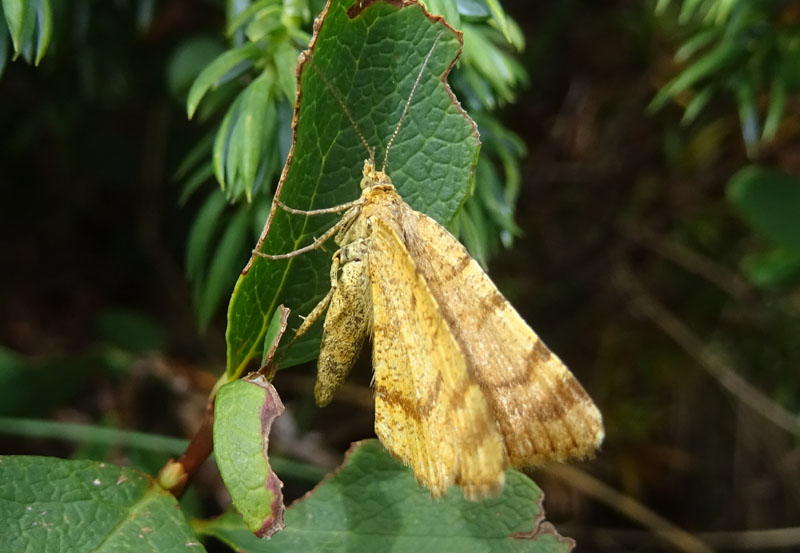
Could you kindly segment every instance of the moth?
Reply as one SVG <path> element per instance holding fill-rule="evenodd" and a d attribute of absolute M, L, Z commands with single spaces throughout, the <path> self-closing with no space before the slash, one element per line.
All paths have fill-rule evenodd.
<path fill-rule="evenodd" d="M 500 493 L 506 467 L 527 467 L 592 454 L 604 436 L 600 412 L 577 380 L 556 355 L 551 352 L 502 295 L 476 261 L 446 229 L 427 215 L 413 210 L 397 192 L 387 172 L 387 160 L 414 93 L 439 39 L 438 36 L 422 65 L 385 152 L 381 169 L 376 168 L 375 156 L 339 94 L 317 70 L 355 128 L 369 155 L 363 166 L 360 198 L 343 205 L 306 212 L 275 202 L 289 213 L 308 215 L 339 212 L 344 214 L 334 226 L 309 245 L 286 254 L 253 253 L 271 259 L 286 259 L 320 247 L 332 237 L 339 247 L 332 257 L 329 291 L 295 333 L 299 337 L 326 312 L 314 395 L 319 406 L 328 404 L 348 373 L 370 335 L 373 343 L 375 432 L 387 450 L 413 469 L 416 479 L 438 498 L 453 484 L 460 486 L 466 499 L 477 500 Z"/>

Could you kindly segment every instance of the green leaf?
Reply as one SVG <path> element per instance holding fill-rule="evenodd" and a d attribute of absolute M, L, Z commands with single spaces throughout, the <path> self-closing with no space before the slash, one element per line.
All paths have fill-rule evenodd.
<path fill-rule="evenodd" d="M 39 0 L 36 14 L 38 30 L 37 37 L 37 41 L 35 65 L 39 65 L 51 41 L 53 29 L 53 20 L 49 0 Z"/>
<path fill-rule="evenodd" d="M 721 37 L 722 30 L 716 27 L 711 28 L 699 31 L 686 41 L 681 46 L 676 52 L 674 57 L 676 61 L 680 63 L 688 61 L 692 57 L 699 51 Z"/>
<path fill-rule="evenodd" d="M 220 55 L 203 70 L 194 81 L 188 95 L 187 102 L 187 111 L 189 119 L 193 116 L 202 98 L 209 90 L 218 86 L 240 74 L 249 67 L 252 61 L 261 55 L 261 48 L 259 44 L 250 43 L 242 47 L 227 51 Z"/>
<path fill-rule="evenodd" d="M 236 273 L 235 270 L 246 256 L 245 246 L 250 235 L 249 230 L 249 212 L 245 207 L 238 210 L 226 228 L 210 264 L 207 278 L 202 282 L 203 289 L 197 306 L 199 327 L 205 329 L 217 311 L 221 300 L 229 293 L 233 286 Z"/>
<path fill-rule="evenodd" d="M 244 189 L 248 202 L 252 200 L 252 191 L 256 183 L 256 177 L 262 158 L 269 153 L 264 151 L 264 146 L 268 136 L 274 133 L 276 115 L 274 99 L 272 95 L 272 90 L 274 79 L 273 71 L 267 70 L 249 85 L 246 92 L 246 98 L 239 116 L 242 123 L 241 131 L 238 125 L 234 132 L 241 132 L 241 144 L 239 153 L 230 152 L 229 157 L 238 153 L 241 157 L 241 171 L 239 178 L 243 181 Z"/>
<path fill-rule="evenodd" d="M 229 162 L 229 153 L 231 149 L 231 140 L 234 135 L 234 129 L 238 120 L 240 108 L 244 96 L 240 94 L 234 101 L 228 110 L 218 130 L 214 140 L 213 153 L 214 173 L 222 189 L 225 190 L 227 186 L 226 175 L 228 171 L 227 166 Z"/>
<path fill-rule="evenodd" d="M 190 170 L 207 161 L 210 152 L 211 152 L 214 139 L 214 133 L 209 132 L 199 139 L 193 147 L 186 153 L 172 176 L 173 180 L 178 181 L 186 177 Z"/>
<path fill-rule="evenodd" d="M 216 37 L 204 36 L 195 36 L 180 43 L 170 56 L 167 64 L 166 75 L 167 85 L 171 94 L 177 99 L 183 100 L 184 96 L 188 92 L 197 76 L 215 59 L 225 51 L 225 47 Z"/>
<path fill-rule="evenodd" d="M 177 204 L 183 207 L 189 199 L 200 187 L 203 183 L 211 179 L 214 175 L 212 162 L 208 161 L 196 169 L 189 175 L 186 178 L 181 188 L 181 192 Z"/>
<path fill-rule="evenodd" d="M 285 33 L 285 28 L 282 23 L 282 6 L 276 5 L 263 10 L 250 22 L 245 31 L 245 36 L 252 42 L 273 37 L 279 36 Z"/>
<path fill-rule="evenodd" d="M 684 24 L 689 22 L 696 11 L 703 1 L 704 0 L 684 0 L 681 9 L 679 16 L 679 21 Z"/>
<path fill-rule="evenodd" d="M 33 0 L 22 2 L 22 6 L 15 6 L 11 8 L 11 15 L 8 20 L 9 28 L 15 38 L 14 45 L 16 53 L 15 58 L 20 55 L 29 63 L 37 63 L 39 54 L 43 55 L 52 34 L 52 18 L 47 0 Z M 19 2 L 4 0 L 4 7 L 8 8 L 13 4 L 19 4 Z"/>
<path fill-rule="evenodd" d="M 214 190 L 197 214 L 189 233 L 186 252 L 186 273 L 191 278 L 198 278 L 202 273 L 202 269 L 208 256 L 208 252 L 220 218 L 226 206 L 224 195 L 218 190 Z"/>
<path fill-rule="evenodd" d="M 249 19 L 253 18 L 259 12 L 266 9 L 267 13 L 276 9 L 279 14 L 282 10 L 280 4 L 280 0 L 258 0 L 248 6 L 229 21 L 226 31 L 227 36 L 232 36 L 243 24 L 247 23 Z"/>
<path fill-rule="evenodd" d="M 750 282 L 760 287 L 766 288 L 780 286 L 795 285 L 800 279 L 800 252 L 777 248 L 767 252 L 750 254 L 744 257 L 741 263 L 742 270 Z"/>
<path fill-rule="evenodd" d="M 6 349 L 0 347 L 0 415 L 41 415 L 51 412 L 54 407 L 71 399 L 84 387 L 94 371 L 104 360 L 92 352 L 78 355 L 28 358 Z"/>
<path fill-rule="evenodd" d="M 684 110 L 684 114 L 681 120 L 681 124 L 688 125 L 692 123 L 713 97 L 716 92 L 716 87 L 710 84 L 709 84 L 696 93 Z"/>
<path fill-rule="evenodd" d="M 480 74 L 482 80 L 490 84 L 502 102 L 512 102 L 515 97 L 515 88 L 524 82 L 527 77 L 520 64 L 513 58 L 496 46 L 493 39 L 498 36 L 496 32 L 483 26 L 471 24 L 464 24 L 464 63 Z M 491 102 L 487 107 L 493 107 L 495 102 Z"/>
<path fill-rule="evenodd" d="M 727 187 L 727 196 L 729 200 L 753 229 L 757 233 L 777 246 L 800 253 L 800 179 L 775 169 L 751 165 L 737 172 L 730 180 Z"/>
<path fill-rule="evenodd" d="M 521 231 L 514 221 L 512 209 L 504 196 L 501 184 L 493 166 L 487 157 L 481 156 L 476 175 L 476 198 L 480 199 L 481 204 L 496 225 L 514 235 L 520 235 Z"/>
<path fill-rule="evenodd" d="M 306 210 L 338 205 L 358 198 L 363 162 L 369 155 L 335 95 L 340 96 L 370 146 L 375 148 L 378 166 L 383 162 L 385 147 L 396 126 L 422 64 L 438 37 L 437 42 L 391 152 L 387 170 L 402 197 L 414 208 L 445 224 L 451 220 L 468 194 L 478 147 L 476 128 L 457 105 L 442 79 L 460 49 L 457 36 L 437 19 L 429 19 L 417 4 L 401 7 L 385 2 L 372 3 L 351 18 L 346 12 L 351 2 L 332 0 L 315 39 L 313 58 L 302 66 L 296 133 L 290 165 L 283 181 L 280 200 L 290 207 Z M 269 260 L 256 256 L 238 281 L 229 309 L 227 335 L 229 372 L 237 373 L 262 349 L 264 333 L 276 307 L 282 303 L 293 311 L 290 328 L 299 326 L 297 316 L 308 314 L 330 287 L 329 267 L 335 245 L 286 260 Z M 309 243 L 337 221 L 336 216 L 298 216 L 277 209 L 260 250 L 266 253 L 287 253 Z M 280 361 L 284 367 L 316 357 L 321 325 L 317 325 L 293 346 Z"/>
<path fill-rule="evenodd" d="M 787 98 L 787 89 L 786 84 L 781 75 L 776 75 L 772 83 L 769 109 L 766 117 L 762 134 L 762 140 L 768 141 L 774 138 L 780 125 L 781 120 L 785 109 Z"/>
<path fill-rule="evenodd" d="M 199 534 L 217 537 L 233 548 L 250 553 L 324 551 L 330 553 L 358 551 L 387 551 L 423 553 L 444 553 L 454 551 L 567 553 L 574 542 L 558 535 L 550 525 L 540 523 L 544 517 L 540 507 L 542 492 L 529 478 L 515 471 L 507 471 L 505 488 L 498 498 L 472 503 L 465 500 L 455 487 L 442 500 L 432 500 L 428 491 L 417 484 L 411 471 L 392 458 L 377 441 L 371 440 L 354 445 L 348 454 L 344 467 L 288 509 L 285 515 L 286 529 L 268 541 L 259 541 L 246 531 L 238 516 L 232 513 L 195 526 Z"/>
<path fill-rule="evenodd" d="M 278 89 L 287 101 L 294 102 L 297 90 L 296 69 L 298 53 L 291 45 L 285 42 L 281 42 L 275 46 L 273 54 L 276 69 Z"/>
<path fill-rule="evenodd" d="M 492 16 L 506 39 L 510 44 L 514 45 L 517 49 L 521 50 L 524 44 L 521 40 L 516 38 L 510 27 L 508 19 L 500 4 L 497 0 L 486 0 Z"/>
<path fill-rule="evenodd" d="M 290 311 L 289 309 L 283 306 L 279 306 L 275 311 L 266 333 L 261 365 L 262 369 L 272 362 L 275 353 L 279 344 L 281 338 L 285 332 Z M 235 379 L 240 375 L 228 375 Z"/>
<path fill-rule="evenodd" d="M 128 351 L 135 352 L 162 351 L 166 344 L 166 336 L 165 329 L 154 319 L 145 314 L 134 310 L 118 307 L 109 307 L 102 312 L 94 322 L 94 327 L 100 340 L 114 345 Z"/>
<path fill-rule="evenodd" d="M 485 0 L 457 0 L 459 14 L 474 21 L 482 21 L 491 16 L 491 15 L 488 5 Z"/>
<path fill-rule="evenodd" d="M 694 85 L 699 81 L 722 69 L 727 67 L 739 60 L 744 52 L 743 47 L 737 43 L 724 43 L 686 68 L 658 92 L 647 108 L 651 113 L 663 107 L 670 98 L 684 91 Z"/>
<path fill-rule="evenodd" d="M 4 551 L 33 552 L 67 551 L 71 553 L 101 553 L 157 551 L 161 553 L 205 551 L 188 525 L 174 497 L 160 488 L 150 477 L 133 469 L 121 468 L 111 464 L 93 461 L 70 461 L 44 457 L 22 456 L 0 457 L 0 525 L 3 529 L 2 546 Z"/>
<path fill-rule="evenodd" d="M 271 469 L 267 455 L 269 435 L 273 420 L 284 412 L 284 407 L 274 388 L 263 376 L 259 375 L 252 379 L 248 378 L 227 383 L 220 388 L 215 401 L 213 434 L 215 458 L 225 484 L 237 509 L 242 515 L 249 529 L 260 537 L 269 537 L 284 528 L 282 483 Z"/>
<path fill-rule="evenodd" d="M 9 52 L 8 51 L 9 41 L 10 43 L 9 31 L 7 25 L 3 24 L 4 19 L 3 17 L 2 6 L 0 3 L 0 78 L 3 75 L 8 59 Z"/>
<path fill-rule="evenodd" d="M 461 20 L 456 0 L 425 0 L 424 4 L 430 13 L 434 15 L 439 15 L 443 17 L 449 25 L 456 29 L 461 29 Z"/>
<path fill-rule="evenodd" d="M 27 26 L 26 19 L 32 17 L 31 11 L 33 6 L 29 2 L 18 0 L 2 0 L 2 4 L 6 22 L 12 41 L 15 52 L 19 53 L 28 39 L 28 37 L 24 36 L 24 32 Z"/>
<path fill-rule="evenodd" d="M 459 213 L 457 221 L 459 229 L 457 234 L 461 237 L 471 256 L 485 268 L 487 266 L 488 250 L 488 241 L 485 230 L 487 226 L 486 222 L 480 215 L 479 211 L 473 202 L 467 202 L 464 209 Z"/>

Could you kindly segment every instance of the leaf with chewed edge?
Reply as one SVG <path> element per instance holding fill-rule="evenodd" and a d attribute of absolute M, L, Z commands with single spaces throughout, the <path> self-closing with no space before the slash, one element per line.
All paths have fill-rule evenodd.
<path fill-rule="evenodd" d="M 339 101 L 345 105 L 370 147 L 375 149 L 377 165 L 382 164 L 387 144 L 400 118 L 418 74 L 421 79 L 391 150 L 387 170 L 400 194 L 415 210 L 424 212 L 443 224 L 449 223 L 468 196 L 479 146 L 477 128 L 461 108 L 444 81 L 461 48 L 460 35 L 438 17 L 432 16 L 413 0 L 376 1 L 330 0 L 315 26 L 317 31 L 299 65 L 298 101 L 294 118 L 293 148 L 279 186 L 280 201 L 293 208 L 307 210 L 335 206 L 358 198 L 363 162 L 369 155 Z M 237 282 L 227 314 L 228 377 L 238 378 L 252 358 L 259 355 L 271 315 L 281 302 L 294 311 L 289 328 L 299 327 L 298 316 L 308 314 L 330 287 L 329 267 L 335 246 L 332 242 L 325 248 L 289 259 L 271 260 L 255 256 Z M 336 215 L 302 216 L 278 209 L 272 213 L 259 250 L 266 253 L 287 253 L 310 243 L 338 220 Z M 281 345 L 276 357 L 282 368 L 317 357 L 322 325 L 317 324 L 299 340 Z M 432 53 L 424 71 L 420 72 L 427 54 Z"/>
<path fill-rule="evenodd" d="M 194 523 L 198 534 L 212 536 L 241 551 L 249 553 L 325 551 L 331 553 L 355 551 L 384 551 L 418 553 L 441 553 L 457 551 L 496 553 L 568 553 L 574 545 L 573 540 L 560 536 L 550 524 L 543 521 L 542 492 L 528 477 L 516 471 L 507 471 L 505 488 L 498 498 L 469 503 L 455 487 L 441 500 L 432 500 L 429 492 L 417 484 L 411 471 L 395 460 L 375 439 L 354 444 L 349 451 L 343 467 L 286 510 L 286 530 L 267 541 L 258 540 L 247 531 L 237 514 L 229 513 L 213 520 Z"/>
<path fill-rule="evenodd" d="M 227 383 L 219 389 L 215 404 L 213 435 L 215 456 L 219 470 L 234 504 L 243 517 L 249 529 L 259 537 L 269 537 L 284 528 L 282 483 L 270 467 L 268 455 L 269 434 L 273 420 L 284 412 L 284 407 L 274 387 L 262 375 L 258 375 Z"/>

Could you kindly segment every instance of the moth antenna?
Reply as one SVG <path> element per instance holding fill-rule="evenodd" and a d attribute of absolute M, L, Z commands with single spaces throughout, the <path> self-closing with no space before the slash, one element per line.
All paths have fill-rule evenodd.
<path fill-rule="evenodd" d="M 422 76 L 443 33 L 439 33 L 425 58 L 413 85 L 397 124 L 391 137 L 387 145 L 383 162 L 381 172 L 385 172 L 387 167 L 389 153 L 390 149 L 398 134 L 404 121 L 404 119 L 410 107 L 411 102 L 415 92 L 421 80 Z"/>
<path fill-rule="evenodd" d="M 332 94 L 342 109 L 344 113 L 352 125 L 354 129 L 370 156 L 370 159 L 374 159 L 374 148 L 371 148 L 355 120 L 346 106 L 344 100 L 340 94 L 332 85 L 324 75 L 317 67 L 315 63 L 309 58 L 312 67 L 317 74 Z"/>

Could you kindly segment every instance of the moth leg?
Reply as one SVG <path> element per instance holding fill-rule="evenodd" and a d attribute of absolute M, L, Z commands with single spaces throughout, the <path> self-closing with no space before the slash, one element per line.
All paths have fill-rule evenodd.
<path fill-rule="evenodd" d="M 341 249 L 335 252 L 332 258 L 330 273 L 331 287 L 326 295 L 303 320 L 303 322 L 296 332 L 292 342 L 301 336 L 315 323 L 328 307 L 338 285 L 338 273 L 340 265 L 340 261 Z"/>
<path fill-rule="evenodd" d="M 341 271 L 331 272 L 332 282 L 330 303 L 324 324 L 324 328 L 318 363 L 318 370 L 314 393 L 316 401 L 320 407 L 329 404 L 335 393 L 342 384 L 358 357 L 365 341 L 370 332 L 372 317 L 372 309 L 367 262 L 368 242 L 364 239 L 359 239 L 348 244 L 339 251 L 340 264 Z"/>
<path fill-rule="evenodd" d="M 328 208 L 325 208 L 313 210 L 302 210 L 289 207 L 284 204 L 280 201 L 276 200 L 277 205 L 282 209 L 288 213 L 293 214 L 312 216 L 322 214 L 339 213 L 362 204 L 364 203 L 364 198 L 358 198 L 356 200 Z"/>
<path fill-rule="evenodd" d="M 263 253 L 257 250 L 253 250 L 253 255 L 264 258 L 273 260 L 286 259 L 300 255 L 319 248 L 341 230 L 349 226 L 360 212 L 357 206 L 345 213 L 340 220 L 323 234 L 323 235 L 316 239 L 310 244 L 306 246 L 290 252 L 282 254 L 269 254 Z"/>

